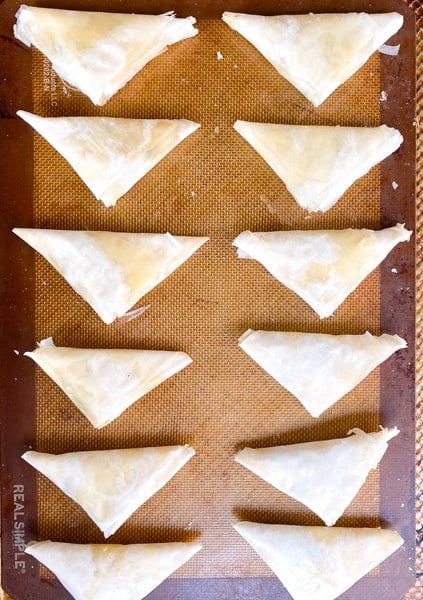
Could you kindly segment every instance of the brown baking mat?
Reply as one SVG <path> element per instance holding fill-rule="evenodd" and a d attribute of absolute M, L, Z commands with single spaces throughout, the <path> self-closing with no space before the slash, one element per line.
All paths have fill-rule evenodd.
<path fill-rule="evenodd" d="M 413 229 L 407 186 L 413 177 L 413 130 L 408 118 L 413 107 L 403 105 L 405 93 L 386 65 L 413 70 L 408 61 L 414 23 L 407 12 L 407 24 L 396 38 L 403 51 L 396 59 L 374 55 L 362 70 L 318 109 L 314 109 L 241 38 L 226 27 L 204 2 L 197 37 L 178 44 L 149 65 L 101 109 L 60 82 L 38 51 L 32 52 L 32 109 L 45 116 L 88 114 L 148 118 L 189 118 L 203 125 L 113 207 L 107 210 L 95 199 L 69 167 L 38 135 L 34 136 L 33 177 L 26 195 L 33 198 L 33 214 L 17 215 L 13 224 L 55 228 L 166 232 L 187 235 L 209 235 L 212 240 L 172 276 L 138 303 L 152 305 L 139 319 L 106 326 L 45 261 L 13 243 L 28 272 L 22 272 L 22 285 L 33 275 L 33 289 L 22 292 L 36 299 L 26 322 L 34 325 L 13 349 L 26 351 L 38 340 L 52 335 L 57 345 L 89 347 L 123 347 L 185 350 L 195 359 L 193 364 L 131 407 L 123 416 L 101 431 L 94 430 L 71 403 L 45 375 L 36 369 L 35 390 L 36 430 L 20 437 L 14 453 L 14 468 L 28 489 L 35 483 L 27 535 L 73 542 L 102 542 L 103 538 L 84 512 L 43 477 L 37 477 L 16 459 L 27 445 L 50 452 L 180 443 L 189 443 L 198 451 L 196 457 L 162 490 L 135 513 L 109 541 L 125 543 L 201 539 L 204 549 L 150 597 L 197 598 L 201 594 L 211 598 L 260 597 L 286 597 L 271 573 L 229 526 L 238 518 L 271 522 L 319 524 L 316 517 L 233 462 L 234 453 L 245 444 L 265 445 L 341 437 L 353 426 L 372 431 L 380 425 L 400 424 L 403 441 L 394 440 L 381 470 L 372 474 L 338 525 L 397 526 L 408 543 L 395 557 L 348 593 L 353 599 L 389 586 L 383 598 L 398 598 L 411 585 L 407 558 L 412 556 L 413 509 L 407 501 L 412 484 L 410 440 L 413 428 L 410 405 L 412 374 L 403 368 L 413 353 L 412 298 L 402 296 L 412 269 L 411 249 L 398 248 L 329 319 L 321 321 L 301 300 L 271 279 L 256 263 L 238 260 L 230 242 L 244 229 L 261 230 L 360 227 L 378 228 L 402 220 Z M 236 118 L 259 121 L 355 125 L 393 124 L 399 118 L 405 141 L 402 150 L 357 182 L 328 214 L 309 216 L 299 209 L 276 176 L 231 128 Z M 378 332 L 382 330 L 405 335 L 411 349 L 370 375 L 364 382 L 316 421 L 236 347 L 237 338 L 247 327 L 337 333 Z M 41 568 L 41 583 L 35 573 L 29 598 L 61 598 L 61 588 L 47 571 Z M 24 593 L 26 583 L 6 554 L 4 580 Z M 12 357 L 19 379 L 25 371 L 30 386 L 35 371 L 27 358 Z M 10 534 L 3 525 L 3 546 L 9 551 Z M 387 397 L 400 407 L 396 416 L 386 404 Z M 93 3 L 78 3 L 73 8 L 99 8 Z M 402 488 L 399 495 L 384 492 L 387 487 Z M 330 4 L 323 2 L 313 9 L 330 10 Z M 389 7 L 406 12 L 398 0 Z M 299 3 L 298 11 L 311 10 L 307 3 Z M 401 392 L 407 411 L 396 401 Z M 31 108 L 28 100 L 15 108 Z M 365 9 L 356 2 L 347 9 Z M 223 8 L 238 10 L 235 2 Z M 191 14 L 191 6 L 177 13 Z M 393 191 L 393 178 L 400 186 Z"/>

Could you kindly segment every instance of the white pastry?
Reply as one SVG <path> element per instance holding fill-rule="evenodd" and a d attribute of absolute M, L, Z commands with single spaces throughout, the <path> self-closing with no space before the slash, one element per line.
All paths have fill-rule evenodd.
<path fill-rule="evenodd" d="M 398 350 L 407 347 L 406 342 L 397 335 L 384 334 L 380 336 L 374 336 L 367 332 L 361 335 L 339 335 L 287 332 L 259 331 L 248 330 L 240 337 L 239 344 L 242 349 L 281 385 L 294 395 L 299 400 L 312 416 L 317 417 L 355 387 L 376 367 Z"/>
<path fill-rule="evenodd" d="M 75 290 L 97 313 L 103 321 L 107 324 L 122 316 L 143 296 L 166 278 L 209 239 L 202 237 L 173 236 L 169 234 L 128 233 L 95 231 L 73 231 L 15 228 L 14 232 L 49 261 Z"/>
<path fill-rule="evenodd" d="M 373 528 L 353 528 L 279 525 L 245 522 L 240 522 L 233 526 L 239 534 L 247 541 L 278 577 L 294 600 L 334 600 L 399 548 L 403 543 L 403 539 L 396 531 Z"/>
<path fill-rule="evenodd" d="M 48 478 L 68 496 L 78 503 L 101 530 L 106 538 L 110 536 L 144 503 L 167 483 L 186 463 L 196 453 L 190 446 L 164 446 L 162 447 L 75 452 L 56 455 L 32 451 L 25 452 L 21 457 Z"/>
<path fill-rule="evenodd" d="M 246 139 L 282 180 L 299 205 L 309 211 L 326 211 L 333 206 L 349 187 L 358 179 L 364 175 L 375 165 L 395 151 L 404 140 L 398 130 L 383 125 L 378 127 L 305 126 L 247 122 L 237 120 L 234 125 L 235 130 Z"/>
<path fill-rule="evenodd" d="M 51 62 L 54 70 L 62 79 L 88 96 L 94 104 L 103 105 L 139 71 L 151 60 L 167 49 L 167 46 L 196 35 L 198 32 L 193 25 L 196 21 L 193 17 L 175 18 L 172 12 L 161 15 L 146 15 L 66 10 L 32 7 L 22 5 L 16 15 L 17 20 L 14 29 L 14 36 L 28 46 L 35 45 Z"/>
<path fill-rule="evenodd" d="M 192 359 L 185 352 L 144 350 L 112 349 L 87 349 L 59 347 L 41 342 L 38 348 L 24 354 L 34 360 L 54 381 L 72 401 L 96 429 L 103 427 L 112 421 L 137 400 L 164 381 L 191 363 Z"/>
<path fill-rule="evenodd" d="M 367 434 L 359 429 L 353 429 L 347 438 L 255 449 L 245 448 L 235 456 L 235 460 L 272 485 L 305 505 L 318 515 L 328 526 L 334 525 L 354 498 L 364 483 L 371 469 L 376 469 L 388 446 L 388 442 L 400 432 L 396 427 Z"/>
<path fill-rule="evenodd" d="M 53 572 L 75 600 L 141 600 L 177 569 L 190 559 L 202 546 L 197 542 L 183 542 L 121 545 L 113 544 L 77 544 L 44 541 L 40 542 L 30 542 L 24 551 L 35 558 Z"/>
<path fill-rule="evenodd" d="M 114 206 L 119 198 L 125 194 L 148 172 L 184 139 L 201 126 L 189 120 L 145 119 L 133 119 L 102 117 L 42 117 L 19 109 L 16 113 L 36 130 L 44 138 L 64 157 L 97 199 L 102 201 L 106 207 Z"/>
<path fill-rule="evenodd" d="M 297 294 L 322 318 L 330 316 L 336 309 L 370 272 L 374 270 L 393 248 L 400 242 L 409 240 L 411 232 L 405 229 L 403 225 L 398 225 L 378 231 L 364 229 L 291 231 L 257 232 L 244 231 L 232 242 L 238 249 L 238 257 L 243 258 L 253 258 L 262 264 L 275 278 Z"/>
<path fill-rule="evenodd" d="M 335 90 L 361 68 L 372 54 L 400 29 L 403 23 L 403 16 L 397 13 L 374 14 L 360 13 L 343 13 L 264 16 L 228 12 L 224 12 L 222 17 L 225 22 L 249 41 L 277 70 L 283 76 L 317 107 Z"/>

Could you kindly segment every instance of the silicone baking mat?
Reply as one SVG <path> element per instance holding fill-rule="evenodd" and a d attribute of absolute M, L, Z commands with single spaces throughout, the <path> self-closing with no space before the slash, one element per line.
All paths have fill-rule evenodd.
<path fill-rule="evenodd" d="M 3 418 L 3 585 L 15 598 L 67 598 L 52 574 L 20 555 L 13 538 L 13 490 L 25 486 L 25 541 L 35 538 L 77 542 L 102 542 L 101 534 L 81 509 L 18 458 L 27 447 L 55 453 L 75 450 L 190 443 L 198 454 L 172 481 L 134 514 L 109 541 L 123 543 L 200 539 L 204 549 L 152 594 L 151 598 L 241 598 L 289 597 L 273 575 L 230 527 L 239 518 L 267 522 L 319 524 L 316 516 L 235 464 L 232 457 L 244 444 L 262 446 L 344 436 L 353 426 L 373 431 L 380 425 L 398 425 L 402 435 L 393 440 L 381 466 L 368 480 L 338 524 L 396 527 L 407 541 L 402 549 L 344 596 L 362 599 L 363 593 L 398 599 L 411 586 L 414 531 L 413 506 L 414 422 L 413 418 L 414 282 L 413 242 L 399 246 L 330 319 L 321 321 L 301 300 L 271 279 L 257 264 L 238 260 L 231 242 L 243 229 L 260 230 L 360 227 L 378 228 L 401 222 L 414 229 L 414 23 L 412 13 L 399 1 L 372 8 L 404 13 L 406 24 L 391 42 L 402 44 L 398 57 L 375 54 L 359 72 L 318 109 L 314 109 L 239 36 L 218 19 L 223 9 L 270 13 L 286 12 L 286 6 L 225 3 L 221 6 L 178 4 L 178 16 L 196 15 L 200 35 L 172 47 L 138 75 L 104 107 L 94 107 L 86 98 L 63 84 L 39 52 L 25 50 L 11 40 L 10 30 L 17 4 L 8 1 L 1 7 L 9 24 L 8 40 L 2 43 L 21 70 L 19 77 L 10 75 L 5 114 L 24 108 L 43 115 L 103 115 L 148 118 L 190 118 L 202 126 L 109 210 L 97 202 L 62 158 L 18 119 L 5 122 L 9 160 L 15 167 L 5 174 L 4 247 L 11 269 L 6 268 L 8 308 L 4 367 L 7 373 Z M 209 235 L 210 241 L 187 263 L 138 303 L 151 305 L 147 312 L 131 322 L 120 320 L 107 327 L 46 263 L 10 234 L 10 228 L 17 225 L 54 228 L 169 232 L 186 235 Z M 295 203 L 276 176 L 231 128 L 237 118 L 255 121 L 366 126 L 383 123 L 400 128 L 405 140 L 400 150 L 355 184 L 332 210 L 323 215 L 307 215 Z M 237 346 L 237 338 L 248 328 L 337 333 L 394 332 L 408 339 L 409 350 L 398 353 L 319 419 L 312 419 L 297 401 L 257 368 Z M 94 431 L 68 400 L 22 353 L 52 334 L 56 344 L 80 347 L 119 347 L 186 350 L 193 358 L 193 365 L 151 392 L 105 429 Z M 161 3 L 136 4 L 80 2 L 71 8 L 158 12 L 170 9 Z M 334 8 L 329 2 L 299 3 L 289 12 L 326 11 Z M 355 2 L 336 10 L 363 10 L 369 7 Z"/>

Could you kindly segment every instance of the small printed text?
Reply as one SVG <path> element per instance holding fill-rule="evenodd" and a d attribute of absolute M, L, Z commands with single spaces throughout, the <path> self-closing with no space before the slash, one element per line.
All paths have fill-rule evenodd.
<path fill-rule="evenodd" d="M 25 541 L 25 523 L 24 519 L 25 499 L 25 490 L 23 484 L 14 484 L 13 489 L 13 501 L 14 505 L 13 516 L 13 531 L 12 535 L 14 555 L 14 567 L 19 573 L 24 574 L 26 570 L 25 553 L 24 553 L 26 544 Z"/>

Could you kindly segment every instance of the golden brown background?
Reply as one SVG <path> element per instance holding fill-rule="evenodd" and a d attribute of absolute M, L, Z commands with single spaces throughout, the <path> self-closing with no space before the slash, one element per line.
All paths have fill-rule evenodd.
<path fill-rule="evenodd" d="M 376 301 L 369 312 L 361 311 L 365 297 L 378 295 L 379 278 L 375 273 L 328 321 L 320 321 L 304 304 L 247 261 L 237 261 L 229 242 L 244 228 L 378 226 L 378 168 L 354 186 L 328 215 L 313 215 L 304 223 L 305 215 L 252 150 L 230 128 L 236 118 L 255 120 L 277 119 L 274 102 L 281 94 L 297 94 L 264 64 L 245 70 L 249 47 L 221 23 L 201 22 L 201 36 L 185 42 L 186 53 L 176 46 L 161 57 L 161 70 L 167 73 L 166 87 L 174 86 L 175 95 L 167 95 L 168 104 L 157 101 L 154 63 L 123 92 L 108 103 L 100 114 L 133 117 L 186 117 L 200 122 L 203 126 L 113 208 L 106 210 L 89 193 L 77 177 L 43 140 L 36 137 L 35 226 L 166 231 L 211 236 L 211 240 L 191 261 L 148 297 L 151 309 L 130 324 L 119 322 L 107 328 L 40 258 L 37 262 L 37 278 L 40 294 L 37 309 L 37 338 L 54 335 L 56 344 L 185 349 L 194 359 L 194 364 L 134 405 L 125 416 L 100 432 L 92 430 L 73 406 L 41 372 L 38 376 L 38 450 L 58 452 L 88 448 L 191 442 L 198 454 L 173 481 L 123 526 L 111 541 L 128 541 L 134 530 L 147 541 L 200 532 L 206 550 L 181 569 L 180 576 L 210 576 L 234 574 L 227 571 L 228 558 L 236 554 L 241 575 L 269 573 L 228 529 L 227 523 L 238 516 L 244 518 L 267 517 L 275 521 L 317 523 L 300 505 L 278 493 L 231 461 L 235 451 L 245 443 L 262 445 L 344 435 L 357 414 L 364 415 L 358 424 L 369 430 L 378 428 L 377 410 L 378 376 L 377 370 L 358 388 L 315 422 L 291 397 L 270 380 L 236 347 L 236 339 L 247 327 L 359 333 L 368 328 L 377 334 L 379 308 Z M 40 537 L 65 538 L 69 541 L 101 541 L 101 536 L 82 511 L 40 476 Z M 43 68 L 43 58 L 34 52 L 34 113 L 57 114 L 98 114 L 98 110 L 78 94 L 60 95 L 61 106 L 53 108 L 39 78 Z M 373 474 L 339 524 L 374 524 L 377 520 L 377 474 Z M 378 124 L 378 102 L 371 102 L 353 116 L 341 102 L 328 99 L 321 114 L 325 123 L 360 125 Z M 366 87 L 370 98 L 378 98 L 378 58 L 376 54 L 356 78 L 345 86 L 346 99 Z M 417 370 L 417 399 L 422 391 L 421 327 L 423 274 L 418 269 Z M 423 222 L 421 165 L 422 150 L 418 120 L 418 256 L 423 248 L 420 229 Z M 298 112 L 287 115 L 282 104 L 279 109 L 284 121 L 313 123 L 313 115 L 303 113 L 304 103 L 298 94 Z M 423 409 L 417 401 L 417 491 L 421 486 L 421 437 Z M 418 77 L 422 84 L 423 35 L 418 28 Z M 407 600 L 423 598 L 423 589 L 417 581 Z M 346 205 L 352 201 L 359 202 L 354 223 Z M 371 406 L 360 404 L 364 391 L 375 399 Z M 267 94 L 257 101 L 257 81 L 261 81 Z M 421 501 L 417 493 L 418 531 L 421 527 Z M 171 68 L 174 53 L 178 53 L 179 72 Z M 246 91 L 242 101 L 232 92 L 239 87 Z M 419 116 L 422 120 L 422 93 L 418 86 Z M 52 298 L 66 298 L 66 306 L 61 308 Z M 132 94 L 137 94 L 137 111 L 134 115 Z M 417 14 L 423 10 L 419 2 L 412 2 Z M 419 548 L 417 571 L 423 570 Z M 218 49 L 225 56 L 221 62 L 216 59 Z M 222 85 L 230 91 L 222 99 Z M 238 158 L 243 155 L 241 172 Z"/>

